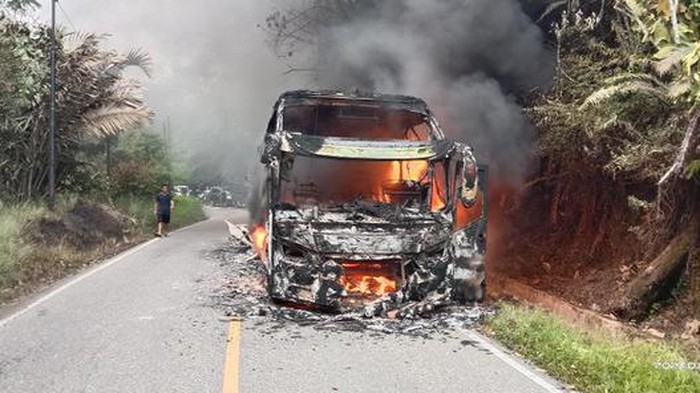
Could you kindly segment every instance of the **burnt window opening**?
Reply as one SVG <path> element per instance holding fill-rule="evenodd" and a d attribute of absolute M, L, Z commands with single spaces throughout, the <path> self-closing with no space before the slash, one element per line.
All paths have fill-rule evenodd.
<path fill-rule="evenodd" d="M 366 104 L 336 105 L 330 104 L 323 104 L 288 105 L 283 110 L 283 129 L 289 132 L 296 132 L 316 136 L 384 140 L 404 140 L 427 141 L 435 139 L 435 134 L 430 125 L 426 114 L 407 110 Z"/>
<path fill-rule="evenodd" d="M 356 201 L 365 201 L 400 205 L 404 207 L 436 212 L 444 209 L 447 205 L 449 185 L 443 162 L 430 162 L 426 160 L 383 161 L 355 160 L 342 160 L 301 156 L 295 158 L 292 165 L 287 167 L 285 175 L 280 180 L 279 203 L 294 206 L 310 206 L 337 207 Z"/>

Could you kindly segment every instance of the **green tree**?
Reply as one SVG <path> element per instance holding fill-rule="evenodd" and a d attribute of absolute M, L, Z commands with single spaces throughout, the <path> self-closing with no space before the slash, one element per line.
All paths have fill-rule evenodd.
<path fill-rule="evenodd" d="M 141 126 L 149 122 L 153 112 L 144 102 L 139 81 L 124 77 L 124 71 L 130 67 L 137 67 L 150 75 L 150 57 L 139 50 L 123 54 L 99 48 L 103 38 L 90 34 L 68 33 L 61 29 L 58 33 L 57 141 L 59 185 L 69 186 L 63 181 L 83 165 L 79 156 L 85 144 L 93 140 L 116 134 L 124 130 Z M 49 99 L 48 54 L 51 40 L 49 27 L 43 25 L 35 26 L 23 21 L 0 16 L 0 194 L 23 200 L 39 197 L 46 190 L 47 170 L 47 144 Z"/>
<path fill-rule="evenodd" d="M 696 152 L 700 138 L 700 1 L 695 0 L 682 3 L 678 0 L 626 0 L 618 2 L 620 11 L 634 22 L 632 33 L 637 35 L 642 42 L 652 45 L 652 53 L 643 53 L 642 58 L 633 59 L 638 63 L 652 65 L 641 72 L 619 75 L 607 80 L 606 86 L 590 95 L 584 103 L 584 107 L 599 105 L 603 102 L 627 97 L 634 94 L 650 96 L 673 105 L 687 106 L 689 122 L 675 161 L 659 181 L 661 196 L 665 187 L 683 174 L 690 178 L 699 169 Z"/>
<path fill-rule="evenodd" d="M 176 179 L 174 173 L 174 167 L 165 141 L 161 135 L 145 130 L 135 130 L 124 134 L 119 137 L 119 142 L 114 153 L 113 166 L 110 171 L 109 180 L 112 192 L 115 196 L 134 195 L 147 195 L 154 192 L 163 183 L 172 184 Z"/>

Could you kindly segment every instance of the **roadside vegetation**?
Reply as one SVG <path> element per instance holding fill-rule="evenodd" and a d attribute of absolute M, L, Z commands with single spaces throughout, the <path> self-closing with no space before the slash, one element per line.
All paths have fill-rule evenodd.
<path fill-rule="evenodd" d="M 135 227 L 140 229 L 142 234 L 151 235 L 156 224 L 156 218 L 152 211 L 153 207 L 153 197 L 142 197 L 133 196 L 121 197 L 114 202 L 117 209 L 127 215 L 133 220 Z M 181 228 L 206 219 L 202 202 L 197 198 L 186 196 L 177 196 L 174 198 L 175 204 L 175 209 L 171 218 L 171 222 L 169 226 L 170 230 Z"/>
<path fill-rule="evenodd" d="M 0 304 L 47 284 L 152 237 L 156 221 L 153 211 L 153 194 L 121 196 L 112 202 L 90 198 L 63 198 L 56 209 L 52 212 L 41 203 L 5 204 L 0 206 Z M 171 220 L 170 230 L 177 229 L 206 219 L 201 201 L 193 197 L 179 196 L 175 198 L 176 207 Z"/>
<path fill-rule="evenodd" d="M 504 304 L 486 323 L 484 329 L 515 352 L 524 356 L 559 379 L 575 387 L 577 391 L 594 393 L 635 392 L 700 392 L 700 359 L 693 359 L 684 354 L 680 348 L 672 344 L 631 338 L 621 335 L 612 337 L 609 333 L 584 331 L 570 326 L 547 312 L 533 308 Z"/>
<path fill-rule="evenodd" d="M 700 253 L 698 237 L 700 230 L 700 67 L 700 1 L 696 0 L 539 1 L 541 8 L 532 10 L 540 25 L 548 33 L 557 55 L 557 70 L 552 88 L 523 99 L 527 112 L 537 131 L 537 153 L 535 169 L 523 187 L 510 194 L 504 212 L 512 225 L 505 237 L 521 239 L 503 248 L 502 271 L 578 303 L 629 320 L 641 321 L 665 305 L 675 309 L 672 325 L 682 326 L 686 317 L 700 318 Z M 508 255 L 519 255 L 523 262 L 514 264 Z"/>
<path fill-rule="evenodd" d="M 0 303 L 64 276 L 86 265 L 129 247 L 151 236 L 155 223 L 153 200 L 161 184 L 184 182 L 187 170 L 171 153 L 165 139 L 149 129 L 154 114 L 143 98 L 142 81 L 127 75 L 130 69 L 138 70 L 143 77 L 151 76 L 151 61 L 148 54 L 137 49 L 122 53 L 107 49 L 104 36 L 61 29 L 57 32 L 57 127 L 56 131 L 58 204 L 52 212 L 43 201 L 47 194 L 48 172 L 49 65 L 50 28 L 25 15 L 39 5 L 35 0 L 0 0 Z M 194 198 L 178 197 L 171 227 L 177 228 L 205 219 L 202 204 Z"/>

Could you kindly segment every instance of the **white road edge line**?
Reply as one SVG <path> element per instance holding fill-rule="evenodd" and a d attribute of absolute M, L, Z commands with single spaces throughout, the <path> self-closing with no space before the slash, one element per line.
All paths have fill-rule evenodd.
<path fill-rule="evenodd" d="M 532 371 L 508 354 L 493 344 L 486 338 L 479 334 L 473 331 L 468 331 L 469 335 L 472 340 L 478 343 L 485 349 L 489 351 L 499 359 L 541 387 L 546 391 L 552 393 L 560 393 L 566 389 L 562 387 L 560 389 Z"/>
<path fill-rule="evenodd" d="M 95 267 L 75 277 L 71 280 L 43 296 L 21 309 L 1 320 L 0 321 L 0 329 L 13 320 L 54 297 L 70 287 L 124 259 L 132 255 L 161 239 L 154 238 L 135 247 L 131 248 L 116 256 L 104 262 L 100 263 Z M 208 219 L 176 230 L 170 233 L 175 233 L 187 229 L 189 229 L 209 221 Z"/>

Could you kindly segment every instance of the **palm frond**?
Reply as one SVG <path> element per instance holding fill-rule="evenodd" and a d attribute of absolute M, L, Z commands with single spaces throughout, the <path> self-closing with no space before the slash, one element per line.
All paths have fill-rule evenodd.
<path fill-rule="evenodd" d="M 82 48 L 91 47 L 96 47 L 102 39 L 103 40 L 106 36 L 104 35 L 97 35 L 93 33 L 77 31 L 65 34 L 62 38 L 63 51 L 67 54 L 72 53 Z"/>
<path fill-rule="evenodd" d="M 601 124 L 595 127 L 595 131 L 600 132 L 611 129 L 615 128 L 620 129 L 624 129 L 632 134 L 636 135 L 640 135 L 639 131 L 635 127 L 630 121 L 622 119 L 616 114 L 615 114 Z"/>
<path fill-rule="evenodd" d="M 152 110 L 144 106 L 135 106 L 135 104 L 126 102 L 122 105 L 109 104 L 90 111 L 86 113 L 82 116 L 82 129 L 88 133 L 98 137 L 104 137 L 118 134 L 125 130 L 134 128 L 148 124 L 151 120 L 153 116 Z"/>
<path fill-rule="evenodd" d="M 674 46 L 668 46 L 659 51 L 655 57 L 659 60 L 654 63 L 654 68 L 657 73 L 662 76 L 671 72 L 675 67 L 680 66 L 684 58 L 690 54 L 693 49 L 693 45 L 682 45 L 678 46 L 672 45 Z"/>
<path fill-rule="evenodd" d="M 686 79 L 683 79 L 670 84 L 668 90 L 668 94 L 670 98 L 676 99 L 690 92 L 693 86 L 690 81 Z"/>
<path fill-rule="evenodd" d="M 143 84 L 138 80 L 131 78 L 125 78 L 117 81 L 110 87 L 109 92 L 108 100 L 114 102 L 118 102 L 126 100 L 131 101 L 142 101 L 143 97 L 142 92 Z"/>
<path fill-rule="evenodd" d="M 547 6 L 538 19 L 537 22 L 541 21 L 552 13 L 560 8 L 564 7 L 568 4 L 568 0 L 557 0 L 553 1 L 549 4 Z"/>
<path fill-rule="evenodd" d="M 647 83 L 653 86 L 663 86 L 664 84 L 662 81 L 653 75 L 648 73 L 631 73 L 627 72 L 615 75 L 604 80 L 604 84 L 609 86 L 616 85 L 628 82 L 636 82 Z"/>
<path fill-rule="evenodd" d="M 132 49 L 126 56 L 126 61 L 122 64 L 125 66 L 134 66 L 140 68 L 148 77 L 152 77 L 152 59 L 148 53 L 140 49 Z"/>
<path fill-rule="evenodd" d="M 587 109 L 591 107 L 597 106 L 606 101 L 616 98 L 635 94 L 638 95 L 644 95 L 653 97 L 662 101 L 667 101 L 668 99 L 667 92 L 665 88 L 652 85 L 652 84 L 642 81 L 629 81 L 618 84 L 601 88 L 588 96 L 580 107 L 580 109 Z"/>

